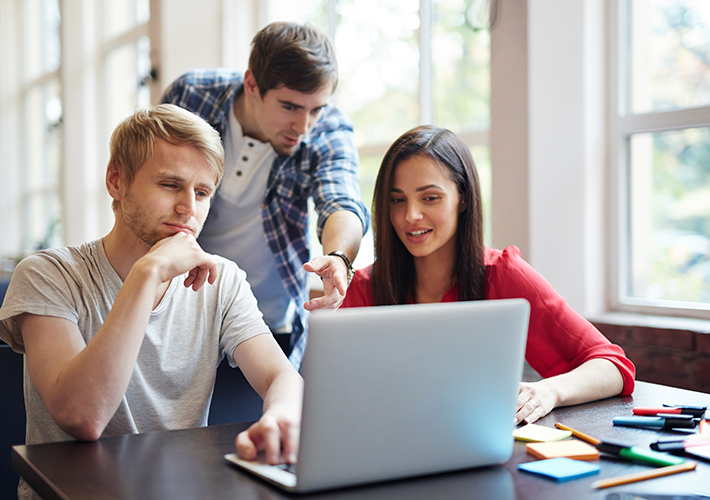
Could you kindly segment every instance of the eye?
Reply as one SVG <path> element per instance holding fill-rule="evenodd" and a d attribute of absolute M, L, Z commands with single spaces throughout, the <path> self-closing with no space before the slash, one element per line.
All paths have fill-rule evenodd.
<path fill-rule="evenodd" d="M 288 111 L 292 111 L 296 108 L 294 106 L 285 104 L 284 106 L 283 104 L 283 109 L 287 110 Z"/>
<path fill-rule="evenodd" d="M 424 201 L 431 202 L 435 201 L 439 199 L 439 196 L 434 195 L 431 195 L 424 197 Z"/>
<path fill-rule="evenodd" d="M 160 184 L 162 186 L 169 189 L 173 189 L 177 188 L 177 185 L 174 183 L 164 182 Z"/>
<path fill-rule="evenodd" d="M 405 201 L 404 200 L 402 197 L 392 197 L 391 200 L 391 204 L 399 204 Z"/>
<path fill-rule="evenodd" d="M 316 116 L 318 115 L 324 110 L 325 106 L 321 106 L 323 107 L 319 107 L 312 110 L 311 113 L 312 115 Z"/>

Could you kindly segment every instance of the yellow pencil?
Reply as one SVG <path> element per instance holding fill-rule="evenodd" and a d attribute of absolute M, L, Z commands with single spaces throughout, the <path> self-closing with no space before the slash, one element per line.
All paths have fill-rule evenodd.
<path fill-rule="evenodd" d="M 574 436 L 596 446 L 601 442 L 600 440 L 578 431 L 562 424 L 558 422 L 559 423 L 555 423 L 555 427 L 559 429 L 572 432 L 573 436 Z"/>
<path fill-rule="evenodd" d="M 697 463 L 693 461 L 689 461 L 683 464 L 658 468 L 653 470 L 636 473 L 603 480 L 597 481 L 592 484 L 593 488 L 601 489 L 640 481 L 688 471 L 692 470 L 696 468 Z"/>

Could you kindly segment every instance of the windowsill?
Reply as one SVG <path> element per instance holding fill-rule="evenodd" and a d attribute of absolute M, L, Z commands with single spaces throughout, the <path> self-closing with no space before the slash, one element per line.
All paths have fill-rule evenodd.
<path fill-rule="evenodd" d="M 704 320 L 692 318 L 686 318 L 676 317 L 647 315 L 634 313 L 610 312 L 586 318 L 593 323 L 599 323 L 623 326 L 634 326 L 663 329 L 692 331 L 698 333 L 710 333 L 710 320 Z"/>

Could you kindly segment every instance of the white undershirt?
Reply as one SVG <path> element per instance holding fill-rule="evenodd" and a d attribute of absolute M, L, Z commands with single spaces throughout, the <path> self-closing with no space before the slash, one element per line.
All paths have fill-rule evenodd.
<path fill-rule="evenodd" d="M 208 218 L 200 238 L 200 243 L 207 252 L 221 255 L 234 261 L 245 271 L 265 320 L 273 332 L 291 332 L 295 306 L 283 284 L 277 269 L 275 259 L 265 240 L 261 214 L 261 208 L 271 168 L 276 155 L 270 143 L 264 143 L 250 137 L 245 137 L 232 107 L 224 136 L 225 160 L 225 173 L 210 210 Z"/>

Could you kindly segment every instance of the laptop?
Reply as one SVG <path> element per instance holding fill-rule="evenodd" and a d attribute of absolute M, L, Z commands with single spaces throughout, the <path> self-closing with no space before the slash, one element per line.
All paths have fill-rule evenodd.
<path fill-rule="evenodd" d="M 357 308 L 315 313 L 310 317 L 308 345 L 301 368 L 305 383 L 298 463 L 294 466 L 270 466 L 262 460 L 246 461 L 233 454 L 226 455 L 225 459 L 290 492 L 307 492 L 504 463 L 512 456 L 516 400 L 523 369 L 530 305 L 524 298 L 499 300 Z"/>

